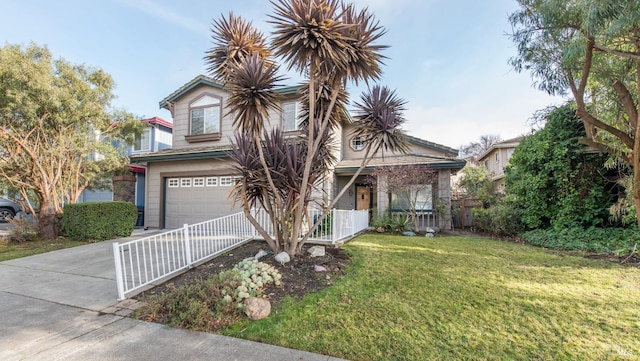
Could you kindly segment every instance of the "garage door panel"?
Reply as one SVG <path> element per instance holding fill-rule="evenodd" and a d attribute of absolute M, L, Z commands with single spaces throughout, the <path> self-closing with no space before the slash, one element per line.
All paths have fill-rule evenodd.
<path fill-rule="evenodd" d="M 165 209 L 165 228 L 179 228 L 185 223 L 190 224 L 197 223 L 229 215 L 241 211 L 239 207 L 232 207 L 233 201 L 227 198 L 231 187 L 227 186 L 188 187 L 180 186 L 176 187 L 166 186 Z M 167 185 L 176 184 L 169 182 L 167 179 Z M 177 184 L 182 184 L 178 180 Z"/>

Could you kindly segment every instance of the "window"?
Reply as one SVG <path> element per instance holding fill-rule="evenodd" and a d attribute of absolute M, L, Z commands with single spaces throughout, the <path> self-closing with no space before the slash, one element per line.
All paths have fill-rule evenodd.
<path fill-rule="evenodd" d="M 418 213 L 430 211 L 433 209 L 432 198 L 433 198 L 432 191 L 432 184 L 421 184 L 412 186 L 405 190 L 394 193 L 391 196 L 391 206 L 394 211 L 412 211 L 413 205 Z"/>
<path fill-rule="evenodd" d="M 220 177 L 220 186 L 232 186 L 234 183 L 237 177 L 229 176 L 222 176 L 224 177 Z"/>
<path fill-rule="evenodd" d="M 365 138 L 361 136 L 362 137 L 353 137 L 351 140 L 351 148 L 354 150 L 359 151 L 365 148 Z"/>
<path fill-rule="evenodd" d="M 500 159 L 500 153 L 498 152 L 496 152 L 495 157 L 495 162 L 498 163 L 499 163 Z"/>
<path fill-rule="evenodd" d="M 514 150 L 515 149 L 508 149 L 507 152 L 507 162 L 509 161 L 513 154 Z"/>
<path fill-rule="evenodd" d="M 298 130 L 299 124 L 299 109 L 300 107 L 298 102 L 292 102 L 284 102 L 282 105 L 282 126 L 284 131 L 293 131 Z"/>
<path fill-rule="evenodd" d="M 206 186 L 209 187 L 213 187 L 218 185 L 218 178 L 216 177 L 207 177 L 206 180 Z"/>
<path fill-rule="evenodd" d="M 210 95 L 203 95 L 192 103 L 190 105 L 190 135 L 199 135 L 220 133 L 221 105 L 221 99 Z"/>
<path fill-rule="evenodd" d="M 168 187 L 170 188 L 174 188 L 179 187 L 179 179 L 177 178 L 172 178 L 168 179 Z"/>
<path fill-rule="evenodd" d="M 135 137 L 134 151 L 150 151 L 151 149 L 151 129 L 149 128 L 145 128 L 140 135 Z"/>
<path fill-rule="evenodd" d="M 199 178 L 193 178 L 193 187 L 204 187 L 205 183 L 205 179 L 201 177 Z"/>
<path fill-rule="evenodd" d="M 180 181 L 180 187 L 191 187 L 192 181 L 191 183 L 191 178 L 181 178 Z"/>

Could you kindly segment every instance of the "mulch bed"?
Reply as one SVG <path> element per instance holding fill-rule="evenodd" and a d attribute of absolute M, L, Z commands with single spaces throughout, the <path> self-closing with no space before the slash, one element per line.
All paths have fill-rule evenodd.
<path fill-rule="evenodd" d="M 163 294 L 181 285 L 189 283 L 199 279 L 206 279 L 220 271 L 232 268 L 238 263 L 246 258 L 253 257 L 261 249 L 270 252 L 267 256 L 261 258 L 260 261 L 275 266 L 282 276 L 282 287 L 271 285 L 265 288 L 264 295 L 270 300 L 272 307 L 278 305 L 286 295 L 299 300 L 307 294 L 316 292 L 330 286 L 346 274 L 346 268 L 350 262 L 350 257 L 343 249 L 326 247 L 325 257 L 311 257 L 306 251 L 311 245 L 305 245 L 305 252 L 283 266 L 276 262 L 267 244 L 262 241 L 252 241 L 239 247 L 219 256 L 172 279 L 163 284 L 146 291 L 134 297 L 139 300 L 148 295 L 156 295 Z M 328 270 L 325 272 L 317 272 L 313 269 L 315 265 L 320 265 Z"/>

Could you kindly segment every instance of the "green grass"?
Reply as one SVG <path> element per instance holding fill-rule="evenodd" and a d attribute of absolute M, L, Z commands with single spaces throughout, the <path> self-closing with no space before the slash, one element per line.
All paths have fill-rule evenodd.
<path fill-rule="evenodd" d="M 426 238 L 367 234 L 348 243 L 345 247 L 355 258 L 350 274 L 331 288 L 296 302 L 289 300 L 263 321 L 238 323 L 224 332 L 229 335 L 354 360 L 640 360 L 640 268 L 621 268 L 615 264 L 576 257 L 519 244 L 479 238 L 447 237 Z"/>
<path fill-rule="evenodd" d="M 74 241 L 64 238 L 65 239 L 53 240 L 43 240 L 23 242 L 21 243 L 9 242 L 6 240 L 0 240 L 0 261 L 4 261 L 57 250 L 67 248 L 88 244 L 86 242 L 78 241 Z"/>

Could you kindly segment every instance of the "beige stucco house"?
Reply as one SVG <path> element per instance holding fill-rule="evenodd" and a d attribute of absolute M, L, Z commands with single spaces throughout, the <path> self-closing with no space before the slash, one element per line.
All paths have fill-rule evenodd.
<path fill-rule="evenodd" d="M 239 212 L 242 208 L 227 197 L 236 177 L 228 152 L 232 149 L 233 127 L 233 114 L 227 114 L 224 108 L 228 94 L 224 87 L 205 76 L 201 75 L 188 82 L 160 102 L 160 107 L 170 110 L 173 120 L 173 145 L 171 149 L 133 156 L 133 161 L 146 166 L 147 172 L 146 181 L 145 226 L 155 228 L 174 228 Z M 378 153 L 357 180 L 337 203 L 336 207 L 342 209 L 385 209 L 389 207 L 390 194 L 372 189 L 365 183 L 365 176 L 377 166 L 398 164 L 415 165 L 426 165 L 438 171 L 438 181 L 432 185 L 432 191 L 427 201 L 431 204 L 442 203 L 445 214 L 450 214 L 450 176 L 465 165 L 464 161 L 456 159 L 458 150 L 409 136 L 411 150 L 409 154 Z M 338 162 L 330 176 L 320 185 L 325 203 L 333 199 L 359 166 L 364 153 L 362 139 L 354 137 L 349 125 L 337 130 L 338 146 L 336 150 Z M 298 136 L 296 115 L 300 108 L 297 98 L 298 87 L 283 87 L 278 90 L 282 98 L 281 110 L 270 113 L 270 127 L 281 127 L 292 136 Z M 446 220 L 451 217 L 442 217 L 441 228 L 450 228 Z"/>
<path fill-rule="evenodd" d="M 518 137 L 495 143 L 486 151 L 477 157 L 477 161 L 480 166 L 484 166 L 492 176 L 492 179 L 494 183 L 494 189 L 499 193 L 504 193 L 504 180 L 505 174 L 504 170 L 508 163 L 515 149 L 525 136 Z"/>

